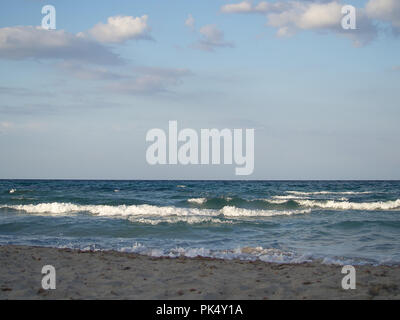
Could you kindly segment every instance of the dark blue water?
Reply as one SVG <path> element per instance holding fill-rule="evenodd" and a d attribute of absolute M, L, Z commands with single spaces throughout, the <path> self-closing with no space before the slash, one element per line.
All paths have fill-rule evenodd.
<path fill-rule="evenodd" d="M 163 181 L 69 181 L 27 180 L 0 180 L 0 244 L 18 244 L 75 248 L 95 250 L 117 250 L 135 252 L 156 256 L 195 256 L 199 255 L 226 258 L 256 259 L 278 262 L 299 262 L 320 259 L 325 263 L 380 264 L 400 264 L 400 181 Z"/>

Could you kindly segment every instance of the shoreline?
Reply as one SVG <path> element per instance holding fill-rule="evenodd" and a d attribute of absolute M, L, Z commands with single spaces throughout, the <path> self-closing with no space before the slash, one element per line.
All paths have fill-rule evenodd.
<path fill-rule="evenodd" d="M 322 264 L 318 262 L 295 264 L 281 264 L 258 261 L 228 260 L 202 257 L 188 258 L 151 257 L 134 253 L 126 253 L 114 251 L 86 251 L 45 247 L 5 245 L 0 247 L 0 299 L 119 299 L 182 300 L 186 299 L 205 300 L 310 299 L 400 299 L 400 266 L 376 266 L 368 265 L 356 266 L 356 290 L 343 290 L 340 283 L 345 275 L 341 273 L 342 266 Z M 41 271 L 44 265 L 53 265 L 56 270 L 56 290 L 42 290 L 41 285 L 42 276 Z"/>

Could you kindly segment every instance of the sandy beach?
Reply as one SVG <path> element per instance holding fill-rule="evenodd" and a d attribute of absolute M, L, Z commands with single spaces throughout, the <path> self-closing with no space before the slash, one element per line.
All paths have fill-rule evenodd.
<path fill-rule="evenodd" d="M 76 250 L 21 246 L 0 246 L 0 299 L 177 299 L 310 299 L 400 299 L 400 266 L 357 266 L 357 286 L 355 290 L 343 290 L 341 286 L 342 277 L 341 266 L 329 265 L 317 263 L 291 264 L 274 264 L 258 261 L 254 262 L 234 260 L 224 260 L 201 258 L 155 258 L 135 254 L 110 251 L 104 252 L 85 252 Z M 42 290 L 41 285 L 42 276 L 41 272 L 43 265 L 53 265 L 56 269 L 56 290 Z"/>

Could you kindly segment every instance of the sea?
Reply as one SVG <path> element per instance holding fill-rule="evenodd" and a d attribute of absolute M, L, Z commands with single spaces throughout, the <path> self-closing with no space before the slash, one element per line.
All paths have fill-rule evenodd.
<path fill-rule="evenodd" d="M 299 263 L 316 261 L 327 264 L 376 265 L 400 265 L 400 181 L 180 181 L 42 180 L 0 180 L 0 246 L 7 244 L 79 249 L 91 251 L 110 250 L 136 253 L 156 257 L 195 257 L 199 256 L 226 259 L 258 260 L 275 263 Z"/>

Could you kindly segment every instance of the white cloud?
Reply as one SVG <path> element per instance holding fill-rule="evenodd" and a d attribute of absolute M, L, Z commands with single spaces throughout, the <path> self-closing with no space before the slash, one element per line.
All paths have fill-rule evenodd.
<path fill-rule="evenodd" d="M 57 65 L 61 70 L 69 73 L 73 76 L 82 80 L 107 81 L 106 89 L 115 92 L 130 94 L 151 94 L 168 91 L 170 87 L 176 86 L 182 83 L 182 79 L 193 74 L 189 69 L 173 68 L 147 67 L 124 68 L 124 70 L 112 70 L 99 66 L 85 66 L 71 62 L 64 62 Z M 1 94 L 1 86 L 0 91 Z"/>
<path fill-rule="evenodd" d="M 61 30 L 46 30 L 40 27 L 30 26 L 20 26 L 0 28 L 0 58 L 13 60 L 30 59 L 42 60 L 49 59 L 84 62 L 94 64 L 121 64 L 123 61 L 117 54 L 113 53 L 109 47 L 103 45 L 103 43 L 121 43 L 133 39 L 150 39 L 150 28 L 147 23 L 148 19 L 147 14 L 141 17 L 119 16 L 109 17 L 106 24 L 100 23 L 96 25 L 91 29 L 85 32 L 74 34 Z"/>
<path fill-rule="evenodd" d="M 191 14 L 189 14 L 187 19 L 185 21 L 185 25 L 191 29 L 193 30 L 195 26 L 195 20 Z"/>
<path fill-rule="evenodd" d="M 400 31 L 400 0 L 369 0 L 366 6 L 366 13 L 370 18 L 380 20 L 391 23 L 393 27 Z"/>
<path fill-rule="evenodd" d="M 138 95 L 147 95 L 170 91 L 170 88 L 178 86 L 182 83 L 184 78 L 193 75 L 191 71 L 187 69 L 181 68 L 142 67 L 128 68 L 124 65 L 124 69 L 118 68 L 105 68 L 102 66 L 87 66 L 67 61 L 57 64 L 59 69 L 70 74 L 76 78 L 83 80 L 102 81 L 106 83 L 101 89 L 102 92 L 106 91 L 117 93 Z M 8 92 L 8 87 L 4 90 Z M 0 89 L 1 94 L 1 86 Z"/>
<path fill-rule="evenodd" d="M 193 75 L 188 69 L 172 68 L 142 67 L 138 67 L 133 70 L 133 74 L 128 80 L 111 83 L 107 88 L 108 89 L 118 93 L 131 94 L 142 94 L 146 95 L 150 94 L 154 94 L 162 92 L 168 92 L 170 87 L 176 86 L 182 83 L 182 78 Z"/>
<path fill-rule="evenodd" d="M 0 124 L 0 134 L 6 134 L 15 131 L 40 131 L 45 129 L 47 125 L 45 123 L 39 122 L 31 122 L 33 121 L 18 123 L 6 121 L 1 121 Z"/>
<path fill-rule="evenodd" d="M 233 4 L 228 4 L 221 7 L 221 12 L 226 13 L 258 13 L 262 14 L 274 12 L 278 12 L 284 10 L 290 6 L 290 2 L 269 2 L 263 1 L 258 3 L 257 5 L 253 6 L 251 2 L 247 1 L 244 1 L 239 3 Z"/>
<path fill-rule="evenodd" d="M 79 79 L 84 80 L 117 80 L 127 78 L 127 76 L 118 72 L 112 71 L 102 66 L 98 66 L 94 67 L 95 66 L 82 65 L 82 63 L 78 63 L 70 61 L 64 61 L 56 65 L 61 71 L 66 72 Z"/>
<path fill-rule="evenodd" d="M 14 60 L 18 60 L 30 58 L 39 60 L 48 59 L 74 60 L 88 63 L 101 64 L 118 64 L 122 62 L 118 55 L 112 52 L 106 47 L 94 41 L 80 37 L 62 30 L 45 30 L 40 27 L 26 26 L 18 26 L 12 27 L 0 28 L 0 58 Z"/>
<path fill-rule="evenodd" d="M 300 30 L 310 30 L 336 33 L 336 34 L 350 38 L 355 46 L 360 46 L 365 44 L 372 40 L 377 32 L 375 28 L 362 9 L 357 10 L 357 22 L 358 26 L 357 30 L 343 30 L 341 27 L 341 21 L 343 16 L 341 12 L 343 5 L 340 1 L 333 0 L 323 1 L 306 1 L 292 0 L 294 1 L 261 2 L 253 6 L 250 2 L 245 1 L 237 4 L 230 4 L 222 7 L 221 11 L 227 13 L 253 13 L 264 14 L 267 19 L 267 26 L 269 26 L 277 28 L 277 35 L 281 37 L 284 36 L 291 36 Z M 373 1 L 393 1 L 391 0 L 370 0 Z"/>
<path fill-rule="evenodd" d="M 216 25 L 210 24 L 211 25 L 206 25 L 200 28 L 199 32 L 202 38 L 192 47 L 205 51 L 213 51 L 219 47 L 234 47 L 233 43 L 229 42 L 224 39 L 224 33 L 219 29 L 218 29 Z"/>
<path fill-rule="evenodd" d="M 0 130 L 4 130 L 13 128 L 14 126 L 14 124 L 10 122 L 5 121 L 1 121 L 3 122 L 0 122 Z"/>
<path fill-rule="evenodd" d="M 284 30 L 290 30 L 294 31 L 297 29 L 310 29 L 333 28 L 339 25 L 342 17 L 341 12 L 341 6 L 338 2 L 325 3 L 327 4 L 319 3 L 313 3 L 291 2 L 291 7 L 276 13 L 270 13 L 267 15 L 268 21 L 268 25 L 278 28 L 278 34 L 286 35 L 285 34 Z"/>
<path fill-rule="evenodd" d="M 221 47 L 234 47 L 233 43 L 225 40 L 224 34 L 216 25 L 212 24 L 206 25 L 201 27 L 198 31 L 195 28 L 195 20 L 190 13 L 185 21 L 185 25 L 193 31 L 197 31 L 200 36 L 200 39 L 195 43 L 191 47 L 199 50 L 211 52 L 215 50 L 216 48 Z"/>
<path fill-rule="evenodd" d="M 99 23 L 85 33 L 81 33 L 80 35 L 89 35 L 99 42 L 104 43 L 122 43 L 134 39 L 150 39 L 150 28 L 148 25 L 148 15 L 144 15 L 140 17 L 124 16 L 117 16 L 109 17 L 106 24 Z"/>
<path fill-rule="evenodd" d="M 246 1 L 244 1 L 239 3 L 233 4 L 227 4 L 221 7 L 221 11 L 225 13 L 243 13 L 254 12 L 254 10 L 251 3 Z"/>
<path fill-rule="evenodd" d="M 59 60 L 54 65 L 60 70 L 82 80 L 106 81 L 105 88 L 115 92 L 130 94 L 155 94 L 161 92 L 167 92 L 173 87 L 180 85 L 184 78 L 192 74 L 189 70 L 174 68 L 158 68 L 140 67 L 127 69 L 125 64 L 124 69 L 117 67 L 125 62 L 116 54 L 112 52 L 110 47 L 105 45 L 111 43 L 122 43 L 132 39 L 150 39 L 150 29 L 147 23 L 149 17 L 145 16 L 135 18 L 118 16 L 108 18 L 106 24 L 99 23 L 90 30 L 76 34 L 69 33 L 63 30 L 46 30 L 40 27 L 28 26 L 21 26 L 0 28 L 0 58 L 12 60 L 32 59 L 37 60 Z M 202 32 L 211 45 L 224 45 L 222 33 L 205 28 Z M 0 95 L 11 95 L 15 96 L 32 95 L 29 91 L 19 88 L 0 87 Z M 8 106 L 0 106 L 2 110 L 16 112 Z M 188 21 L 189 25 L 194 25 L 194 19 Z M 5 130 L 6 123 L 0 124 Z"/>

